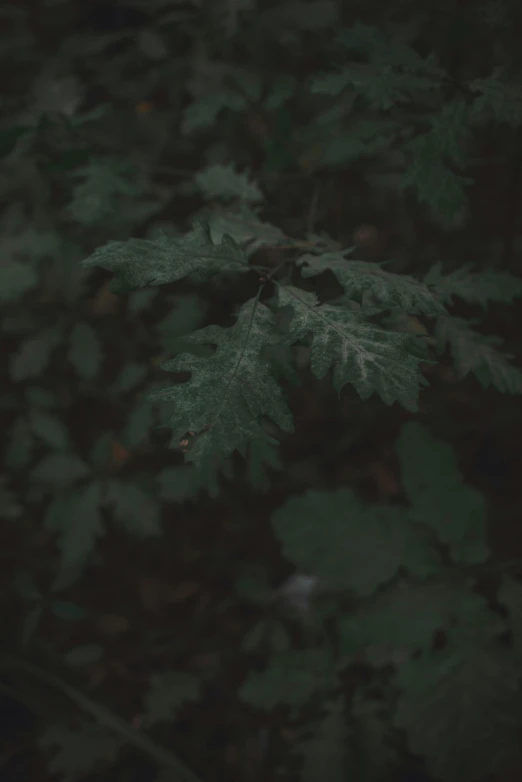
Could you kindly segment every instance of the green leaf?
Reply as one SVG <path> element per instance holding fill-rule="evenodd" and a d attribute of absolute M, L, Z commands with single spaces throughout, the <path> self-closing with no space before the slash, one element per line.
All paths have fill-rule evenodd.
<path fill-rule="evenodd" d="M 344 289 L 345 296 L 362 304 L 364 310 L 373 309 L 398 309 L 410 314 L 438 315 L 446 313 L 445 307 L 436 300 L 426 284 L 410 276 L 396 274 L 383 270 L 380 264 L 351 260 L 346 258 L 342 252 L 330 252 L 319 255 L 305 254 L 298 259 L 297 264 L 302 267 L 302 273 L 305 278 L 314 277 L 328 270 L 332 271 Z"/>
<path fill-rule="evenodd" d="M 267 492 L 271 485 L 270 476 L 266 468 L 268 467 L 275 471 L 281 471 L 283 468 L 283 463 L 278 449 L 274 443 L 269 442 L 262 440 L 253 440 L 249 444 L 247 449 L 238 449 L 247 462 L 247 476 L 250 484 L 256 489 L 262 492 Z"/>
<path fill-rule="evenodd" d="M 466 142 L 469 134 L 469 108 L 464 101 L 456 101 L 445 105 L 440 115 L 430 118 L 431 130 L 416 137 L 405 145 L 404 151 L 408 159 L 406 172 L 402 181 L 404 187 L 415 186 L 419 200 L 428 204 L 434 217 L 447 227 L 453 227 L 458 224 L 459 217 L 467 204 L 466 187 L 473 184 L 473 180 L 455 172 L 447 165 L 447 161 L 464 168 L 466 162 L 465 153 Z"/>
<path fill-rule="evenodd" d="M 395 68 L 403 69 L 407 72 L 425 72 L 441 78 L 445 75 L 444 71 L 437 62 L 435 55 L 424 58 L 408 43 L 407 38 L 408 30 L 401 30 L 398 25 L 382 28 L 367 24 L 358 21 L 350 27 L 341 29 L 336 36 L 336 41 L 342 48 L 344 52 L 356 52 L 361 54 L 376 65 L 388 64 Z"/>
<path fill-rule="evenodd" d="M 152 305 L 157 297 L 158 291 L 157 289 L 148 289 L 144 288 L 133 292 L 129 296 L 128 303 L 129 313 L 136 314 L 148 310 Z"/>
<path fill-rule="evenodd" d="M 315 694 L 329 691 L 335 682 L 335 670 L 327 650 L 311 649 L 291 650 L 271 656 L 267 670 L 262 671 L 251 671 L 239 690 L 240 699 L 260 709 L 269 710 L 281 704 L 301 706 L 308 702 Z"/>
<path fill-rule="evenodd" d="M 47 366 L 50 360 L 52 352 L 62 339 L 61 329 L 52 327 L 45 330 L 37 336 L 25 339 L 21 344 L 19 349 L 12 358 L 10 366 L 10 375 L 14 382 L 19 382 L 31 378 L 39 376 Z"/>
<path fill-rule="evenodd" d="M 183 465 L 176 467 L 168 467 L 164 468 L 158 473 L 157 478 L 159 485 L 160 497 L 168 502 L 180 503 L 191 499 L 195 499 L 202 488 L 201 479 L 196 469 L 191 465 Z"/>
<path fill-rule="evenodd" d="M 28 128 L 23 126 L 17 125 L 18 126 L 5 127 L 0 130 L 0 157 L 5 157 L 15 148 L 20 138 L 27 132 Z"/>
<path fill-rule="evenodd" d="M 421 91 L 425 92 L 436 88 L 431 78 L 413 74 L 395 71 L 390 64 L 382 64 L 377 77 L 375 66 L 362 63 L 353 63 L 333 73 L 326 74 L 315 79 L 312 86 L 312 92 L 336 96 L 348 87 L 363 98 L 373 109 L 387 111 L 398 104 L 411 102 L 414 97 Z"/>
<path fill-rule="evenodd" d="M 346 165 L 370 157 L 378 156 L 385 153 L 395 141 L 397 135 L 401 128 L 396 121 L 380 119 L 379 121 L 364 117 L 350 119 L 349 128 L 346 128 L 346 111 L 340 116 L 332 116 L 331 112 L 318 116 L 311 130 L 308 143 L 314 154 L 318 157 L 317 161 L 312 156 L 312 162 L 330 166 Z M 321 150 L 315 153 L 316 144 Z"/>
<path fill-rule="evenodd" d="M 0 264 L 0 304 L 8 304 L 17 300 L 22 297 L 25 293 L 34 288 L 38 282 L 38 277 L 34 269 L 27 264 L 9 259 Z"/>
<path fill-rule="evenodd" d="M 489 775 L 498 774 L 508 767 L 514 767 L 519 760 L 520 734 L 522 723 L 520 708 L 519 673 L 507 650 L 498 643 L 467 643 L 462 640 L 448 644 L 443 650 L 411 660 L 400 668 L 396 675 L 396 684 L 401 691 L 395 717 L 395 725 L 406 731 L 411 752 L 424 756 L 431 776 L 446 782 L 479 782 Z"/>
<path fill-rule="evenodd" d="M 313 732 L 307 741 L 299 743 L 296 749 L 302 759 L 302 766 L 300 779 L 304 782 L 316 782 L 324 777 L 326 768 L 328 771 L 328 782 L 344 782 L 348 779 L 347 770 L 348 739 L 349 735 L 344 714 L 344 703 L 341 697 L 335 701 L 327 704 L 327 711 L 320 721 L 313 724 Z M 357 779 L 361 779 L 358 775 Z"/>
<path fill-rule="evenodd" d="M 175 719 L 180 708 L 186 701 L 197 700 L 200 696 L 200 681 L 191 674 L 181 671 L 167 671 L 157 674 L 153 674 L 150 678 L 150 687 L 145 699 L 146 713 L 146 720 L 151 723 L 171 721 Z"/>
<path fill-rule="evenodd" d="M 91 774 L 104 764 L 114 760 L 122 744 L 120 740 L 108 734 L 101 728 L 85 723 L 79 731 L 73 731 L 63 726 L 53 725 L 46 727 L 39 742 L 40 746 L 47 750 L 53 749 L 52 758 L 48 761 L 50 772 L 55 775 L 60 775 L 60 779 L 64 782 L 75 782 L 79 779 Z"/>
<path fill-rule="evenodd" d="M 509 354 L 502 354 L 494 348 L 502 342 L 501 338 L 483 335 L 471 328 L 467 322 L 461 318 L 444 316 L 437 319 L 435 331 L 435 336 L 438 354 L 442 355 L 449 344 L 456 370 L 461 378 L 473 373 L 484 389 L 492 385 L 502 393 L 517 394 L 522 393 L 522 371 L 509 363 L 508 359 L 514 358 Z"/>
<path fill-rule="evenodd" d="M 207 305 L 199 296 L 190 294 L 175 297 L 174 307 L 165 318 L 160 321 L 157 326 L 157 331 L 162 345 L 165 350 L 172 350 L 173 340 L 183 334 L 194 331 L 202 326 L 207 310 Z"/>
<path fill-rule="evenodd" d="M 28 421 L 24 418 L 19 418 L 9 430 L 8 442 L 5 454 L 6 465 L 11 468 L 16 470 L 25 468 L 31 460 L 34 447 L 34 435 Z"/>
<path fill-rule="evenodd" d="M 79 488 L 75 488 L 70 494 L 58 495 L 52 503 L 47 512 L 45 522 L 48 529 L 55 530 L 58 534 L 58 544 L 62 555 L 61 564 L 63 571 L 71 571 L 79 575 L 94 547 L 97 538 L 103 534 L 102 518 L 100 510 L 103 497 L 102 488 L 99 483 L 95 482 Z"/>
<path fill-rule="evenodd" d="M 244 251 L 246 258 L 250 258 L 262 245 L 275 245 L 285 242 L 286 238 L 281 229 L 269 223 L 264 223 L 247 205 L 243 204 L 233 210 L 229 209 L 217 212 L 209 215 L 209 223 L 212 239 L 215 243 L 223 241 L 228 235 L 239 245 L 245 247 Z"/>
<path fill-rule="evenodd" d="M 87 615 L 87 613 L 84 608 L 72 602 L 60 600 L 54 600 L 51 605 L 52 613 L 59 618 L 69 621 L 75 621 L 85 619 Z"/>
<path fill-rule="evenodd" d="M 116 293 L 124 293 L 140 288 L 171 283 L 182 279 L 190 275 L 195 275 L 200 282 L 207 281 L 217 274 L 230 271 L 249 271 L 245 256 L 235 241 L 228 236 L 224 236 L 219 245 L 213 243 L 208 226 L 201 223 L 195 225 L 190 232 L 179 237 L 163 237 L 156 240 L 142 239 L 131 239 L 125 242 L 112 241 L 97 250 L 82 263 L 88 268 L 98 266 L 114 273 L 114 278 L 110 288 Z"/>
<path fill-rule="evenodd" d="M 520 660 L 522 660 L 522 584 L 516 580 L 507 575 L 503 575 L 502 579 L 502 583 L 498 593 L 498 601 L 508 609 L 508 625 L 513 636 L 513 643 Z"/>
<path fill-rule="evenodd" d="M 102 355 L 98 337 L 94 329 L 87 323 L 78 322 L 74 326 L 71 332 L 69 340 L 69 352 L 68 356 L 70 361 L 80 378 L 87 381 L 95 378 L 98 373 L 100 368 Z"/>
<path fill-rule="evenodd" d="M 146 365 L 135 362 L 128 362 L 123 368 L 116 381 L 110 386 L 110 393 L 118 395 L 128 393 L 141 383 L 146 378 L 149 371 L 148 367 Z"/>
<path fill-rule="evenodd" d="M 130 483 L 113 481 L 109 486 L 107 498 L 113 505 L 115 519 L 131 534 L 142 538 L 161 534 L 161 525 L 160 506 L 154 497 L 137 486 Z"/>
<path fill-rule="evenodd" d="M 89 473 L 89 467 L 80 457 L 73 453 L 65 452 L 52 453 L 47 456 L 36 466 L 32 472 L 32 477 L 34 481 L 46 484 L 54 488 L 63 488 L 71 485 L 85 478 Z"/>
<path fill-rule="evenodd" d="M 475 564 L 488 560 L 489 554 L 486 532 L 486 508 L 484 499 L 480 493 L 464 483 L 451 446 L 432 437 L 427 429 L 417 422 L 409 422 L 402 428 L 397 445 L 403 484 L 413 508 L 415 518 L 435 531 L 440 541 L 449 546 L 453 561 L 466 564 Z"/>
<path fill-rule="evenodd" d="M 267 583 L 257 578 L 250 576 L 244 575 L 236 578 L 235 585 L 235 590 L 239 598 L 251 603 L 262 605 L 266 605 L 272 602 L 273 598 L 273 593 Z"/>
<path fill-rule="evenodd" d="M 498 123 L 504 123 L 514 128 L 522 126 L 522 101 L 520 93 L 520 87 L 517 81 L 503 77 L 502 68 L 496 68 L 490 76 L 484 79 L 477 79 L 468 83 L 468 87 L 477 95 L 472 106 L 473 118 L 483 123 L 494 120 Z"/>
<path fill-rule="evenodd" d="M 31 410 L 29 418 L 33 433 L 51 447 L 62 450 L 70 448 L 71 444 L 68 430 L 61 420 L 51 415 L 35 410 Z"/>
<path fill-rule="evenodd" d="M 64 660 L 68 665 L 77 666 L 89 665 L 99 661 L 103 656 L 103 649 L 101 646 L 94 644 L 87 644 L 75 647 L 64 655 Z"/>
<path fill-rule="evenodd" d="M 215 164 L 206 167 L 195 174 L 195 183 L 209 200 L 216 199 L 238 199 L 245 202 L 255 203 L 263 201 L 263 195 L 256 183 L 249 181 L 247 174 L 237 172 L 234 165 L 227 165 Z"/>
<path fill-rule="evenodd" d="M 171 443 L 177 447 L 188 431 L 198 433 L 189 447 L 188 459 L 203 471 L 213 471 L 237 449 L 244 452 L 251 440 L 257 439 L 277 444 L 277 440 L 266 434 L 260 419 L 265 415 L 284 431 L 293 431 L 293 419 L 282 390 L 275 378 L 273 368 L 268 360 L 262 358 L 262 351 L 270 333 L 275 334 L 275 320 L 270 310 L 254 298 L 242 305 L 233 327 L 208 326 L 182 339 L 185 353 L 164 364 L 164 370 L 175 372 L 192 372 L 190 380 L 155 393 L 150 398 L 175 403 L 175 414 L 170 422 L 173 438 Z M 217 344 L 216 352 L 209 357 L 191 355 L 190 351 L 199 346 Z"/>
<path fill-rule="evenodd" d="M 55 409 L 59 404 L 58 400 L 54 394 L 44 389 L 37 386 L 33 386 L 26 389 L 25 394 L 30 406 L 40 407 L 47 409 Z"/>
<path fill-rule="evenodd" d="M 294 344 L 312 332 L 311 369 L 315 377 L 322 378 L 333 368 L 333 386 L 339 392 L 350 382 L 364 401 L 376 392 L 386 404 L 392 405 L 396 400 L 411 411 L 417 411 L 420 386 L 428 384 L 419 371 L 420 359 L 412 354 L 409 347 L 413 344 L 409 336 L 394 332 L 388 332 L 366 321 L 360 313 L 340 304 L 318 303 L 316 295 L 291 286 L 278 286 L 278 306 L 292 308 L 294 315 L 289 327 L 289 335 L 282 335 L 278 340 L 286 344 Z"/>
<path fill-rule="evenodd" d="M 403 579 L 388 588 L 369 603 L 364 603 L 355 611 L 338 619 L 341 652 L 351 659 L 362 654 L 374 666 L 387 665 L 417 652 L 431 650 L 437 631 L 446 631 L 451 625 L 460 608 L 469 598 L 469 590 L 462 586 L 444 582 L 414 584 Z"/>
<path fill-rule="evenodd" d="M 397 748 L 398 743 L 396 733 L 391 725 L 392 717 L 388 705 L 382 697 L 377 697 L 371 692 L 371 688 L 359 686 L 355 692 L 352 700 L 350 732 L 351 742 L 346 764 L 347 768 L 347 778 L 356 779 L 362 782 L 375 782 L 393 777 L 393 772 L 397 773 L 402 764 Z"/>
<path fill-rule="evenodd" d="M 92 448 L 90 456 L 90 462 L 96 471 L 104 471 L 109 466 L 111 458 L 111 451 L 114 439 L 113 435 L 110 431 L 100 436 Z"/>
<path fill-rule="evenodd" d="M 339 590 L 353 590 L 359 597 L 368 597 L 396 575 L 401 566 L 409 566 L 411 562 L 410 538 L 412 526 L 401 508 L 365 504 L 349 489 L 343 488 L 332 491 L 309 490 L 302 495 L 291 497 L 272 514 L 272 524 L 275 533 L 282 545 L 283 554 L 294 563 L 299 571 L 317 576 L 321 588 Z"/>
<path fill-rule="evenodd" d="M 88 227 L 96 224 L 112 216 L 122 197 L 132 198 L 140 195 L 142 191 L 141 185 L 136 184 L 136 173 L 128 161 L 109 155 L 104 156 L 91 156 L 86 165 L 76 168 L 72 175 L 81 181 L 76 184 L 71 202 L 68 206 L 68 211 L 72 218 L 80 224 Z"/>
<path fill-rule="evenodd" d="M 131 450 L 139 447 L 147 442 L 151 432 L 155 425 L 156 419 L 156 413 L 155 406 L 150 402 L 146 400 L 139 403 L 130 413 L 125 424 L 122 434 L 122 444 Z"/>
<path fill-rule="evenodd" d="M 522 279 L 514 276 L 506 271 L 499 271 L 492 269 L 486 269 L 475 272 L 471 271 L 473 265 L 469 264 L 446 274 L 442 274 L 442 263 L 436 263 L 424 277 L 424 284 L 434 288 L 437 295 L 445 304 L 452 305 L 454 295 L 470 304 L 479 304 L 485 308 L 490 301 L 511 304 L 514 298 L 522 297 Z"/>
<path fill-rule="evenodd" d="M 286 102 L 296 94 L 299 88 L 299 82 L 293 74 L 287 73 L 279 73 L 276 77 L 272 88 L 267 96 L 263 101 L 263 105 L 266 110 L 270 112 L 275 111 L 282 107 Z"/>
<path fill-rule="evenodd" d="M 213 126 L 222 110 L 227 108 L 235 112 L 239 112 L 245 109 L 248 104 L 247 100 L 235 90 L 226 87 L 216 86 L 213 90 L 200 96 L 190 105 L 184 111 L 181 129 L 183 135 L 189 134 Z"/>

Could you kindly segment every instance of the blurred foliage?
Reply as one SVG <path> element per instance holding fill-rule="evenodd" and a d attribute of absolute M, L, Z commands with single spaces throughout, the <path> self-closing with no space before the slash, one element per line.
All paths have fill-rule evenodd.
<path fill-rule="evenodd" d="M 520 222 L 522 102 L 519 45 L 522 9 L 515 0 L 376 3 L 329 0 L 154 0 L 80 4 L 65 0 L 29 0 L 0 7 L 2 78 L 0 105 L 0 296 L 2 471 L 0 478 L 2 585 L 0 778 L 185 782 L 286 780 L 384 782 L 419 780 L 501 782 L 504 768 L 520 777 L 522 655 L 520 561 L 520 340 Z M 223 361 L 234 362 L 237 342 L 254 309 L 263 319 L 233 395 L 222 383 Z M 228 404 L 226 420 L 209 436 L 205 415 L 215 416 L 219 394 Z M 197 370 L 215 367 L 200 400 Z M 232 431 L 246 407 L 256 426 Z M 257 372 L 260 352 L 271 378 Z"/>

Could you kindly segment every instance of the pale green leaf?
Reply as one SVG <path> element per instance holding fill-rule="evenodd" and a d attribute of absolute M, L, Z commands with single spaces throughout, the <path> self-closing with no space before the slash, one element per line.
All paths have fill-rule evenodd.
<path fill-rule="evenodd" d="M 298 259 L 297 264 L 302 267 L 302 273 L 305 278 L 316 276 L 330 269 L 344 289 L 345 296 L 362 304 L 363 310 L 380 308 L 385 309 L 398 309 L 410 314 L 438 315 L 446 313 L 445 307 L 436 300 L 426 284 L 409 275 L 395 274 L 384 270 L 380 264 L 350 260 L 341 252 L 333 252 L 320 255 L 305 254 Z"/>
<path fill-rule="evenodd" d="M 140 288 L 171 283 L 194 274 L 201 283 L 220 273 L 248 269 L 244 253 L 230 236 L 224 236 L 220 244 L 213 244 L 208 226 L 198 222 L 190 232 L 179 237 L 163 237 L 156 240 L 142 239 L 131 239 L 125 242 L 113 241 L 99 248 L 87 259 L 83 262 L 87 268 L 98 266 L 114 273 L 114 278 L 110 288 L 116 293 L 124 293 Z"/>
<path fill-rule="evenodd" d="M 314 375 L 321 379 L 333 368 L 332 386 L 339 392 L 349 382 L 364 401 L 376 392 L 386 404 L 390 405 L 397 401 L 410 410 L 417 411 L 420 386 L 428 384 L 420 372 L 420 359 L 412 353 L 412 339 L 407 335 L 386 331 L 365 320 L 359 312 L 350 309 L 344 304 L 318 303 L 316 295 L 291 286 L 278 287 L 278 302 L 280 307 L 291 306 L 294 313 L 287 335 L 281 335 L 279 341 L 285 344 L 294 344 L 312 331 L 311 368 Z"/>
<path fill-rule="evenodd" d="M 293 420 L 281 387 L 276 381 L 272 365 L 261 355 L 270 333 L 274 334 L 275 322 L 272 312 L 256 299 L 251 299 L 241 307 L 234 325 L 228 328 L 211 325 L 183 338 L 182 345 L 185 351 L 162 367 L 171 372 L 192 372 L 190 380 L 155 393 L 150 398 L 175 403 L 175 413 L 170 422 L 173 436 L 172 444 L 177 446 L 189 431 L 197 433 L 189 448 L 188 459 L 202 469 L 213 469 L 237 449 L 245 449 L 251 440 L 258 439 L 276 443 L 276 439 L 267 435 L 261 424 L 261 417 L 266 416 L 284 431 L 293 431 Z M 217 345 L 216 351 L 209 357 L 193 355 L 189 352 L 200 345 Z"/>

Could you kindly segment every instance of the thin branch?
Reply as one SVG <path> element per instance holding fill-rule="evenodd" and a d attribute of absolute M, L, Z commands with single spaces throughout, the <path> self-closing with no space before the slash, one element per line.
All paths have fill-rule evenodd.
<path fill-rule="evenodd" d="M 92 717 L 98 722 L 116 733 L 124 740 L 140 749 L 152 757 L 160 765 L 172 770 L 175 775 L 175 782 L 203 782 L 190 769 L 171 752 L 158 745 L 117 716 L 104 706 L 97 703 L 68 684 L 59 677 L 42 670 L 38 667 L 8 655 L 0 655 L 0 663 L 8 668 L 21 670 L 38 679 L 42 682 L 62 692 L 81 709 Z"/>

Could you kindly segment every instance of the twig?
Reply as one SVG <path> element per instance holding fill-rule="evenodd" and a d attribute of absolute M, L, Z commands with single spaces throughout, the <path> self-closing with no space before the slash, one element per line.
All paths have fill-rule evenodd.
<path fill-rule="evenodd" d="M 92 717 L 98 722 L 116 733 L 123 739 L 137 747 L 155 759 L 158 764 L 172 770 L 175 775 L 175 782 L 201 782 L 201 780 L 171 752 L 158 745 L 117 716 L 104 706 L 97 703 L 81 693 L 57 676 L 43 671 L 38 667 L 8 655 L 0 655 L 0 662 L 5 667 L 18 669 L 23 671 L 65 694 L 68 698 L 75 702 L 77 706 Z"/>

